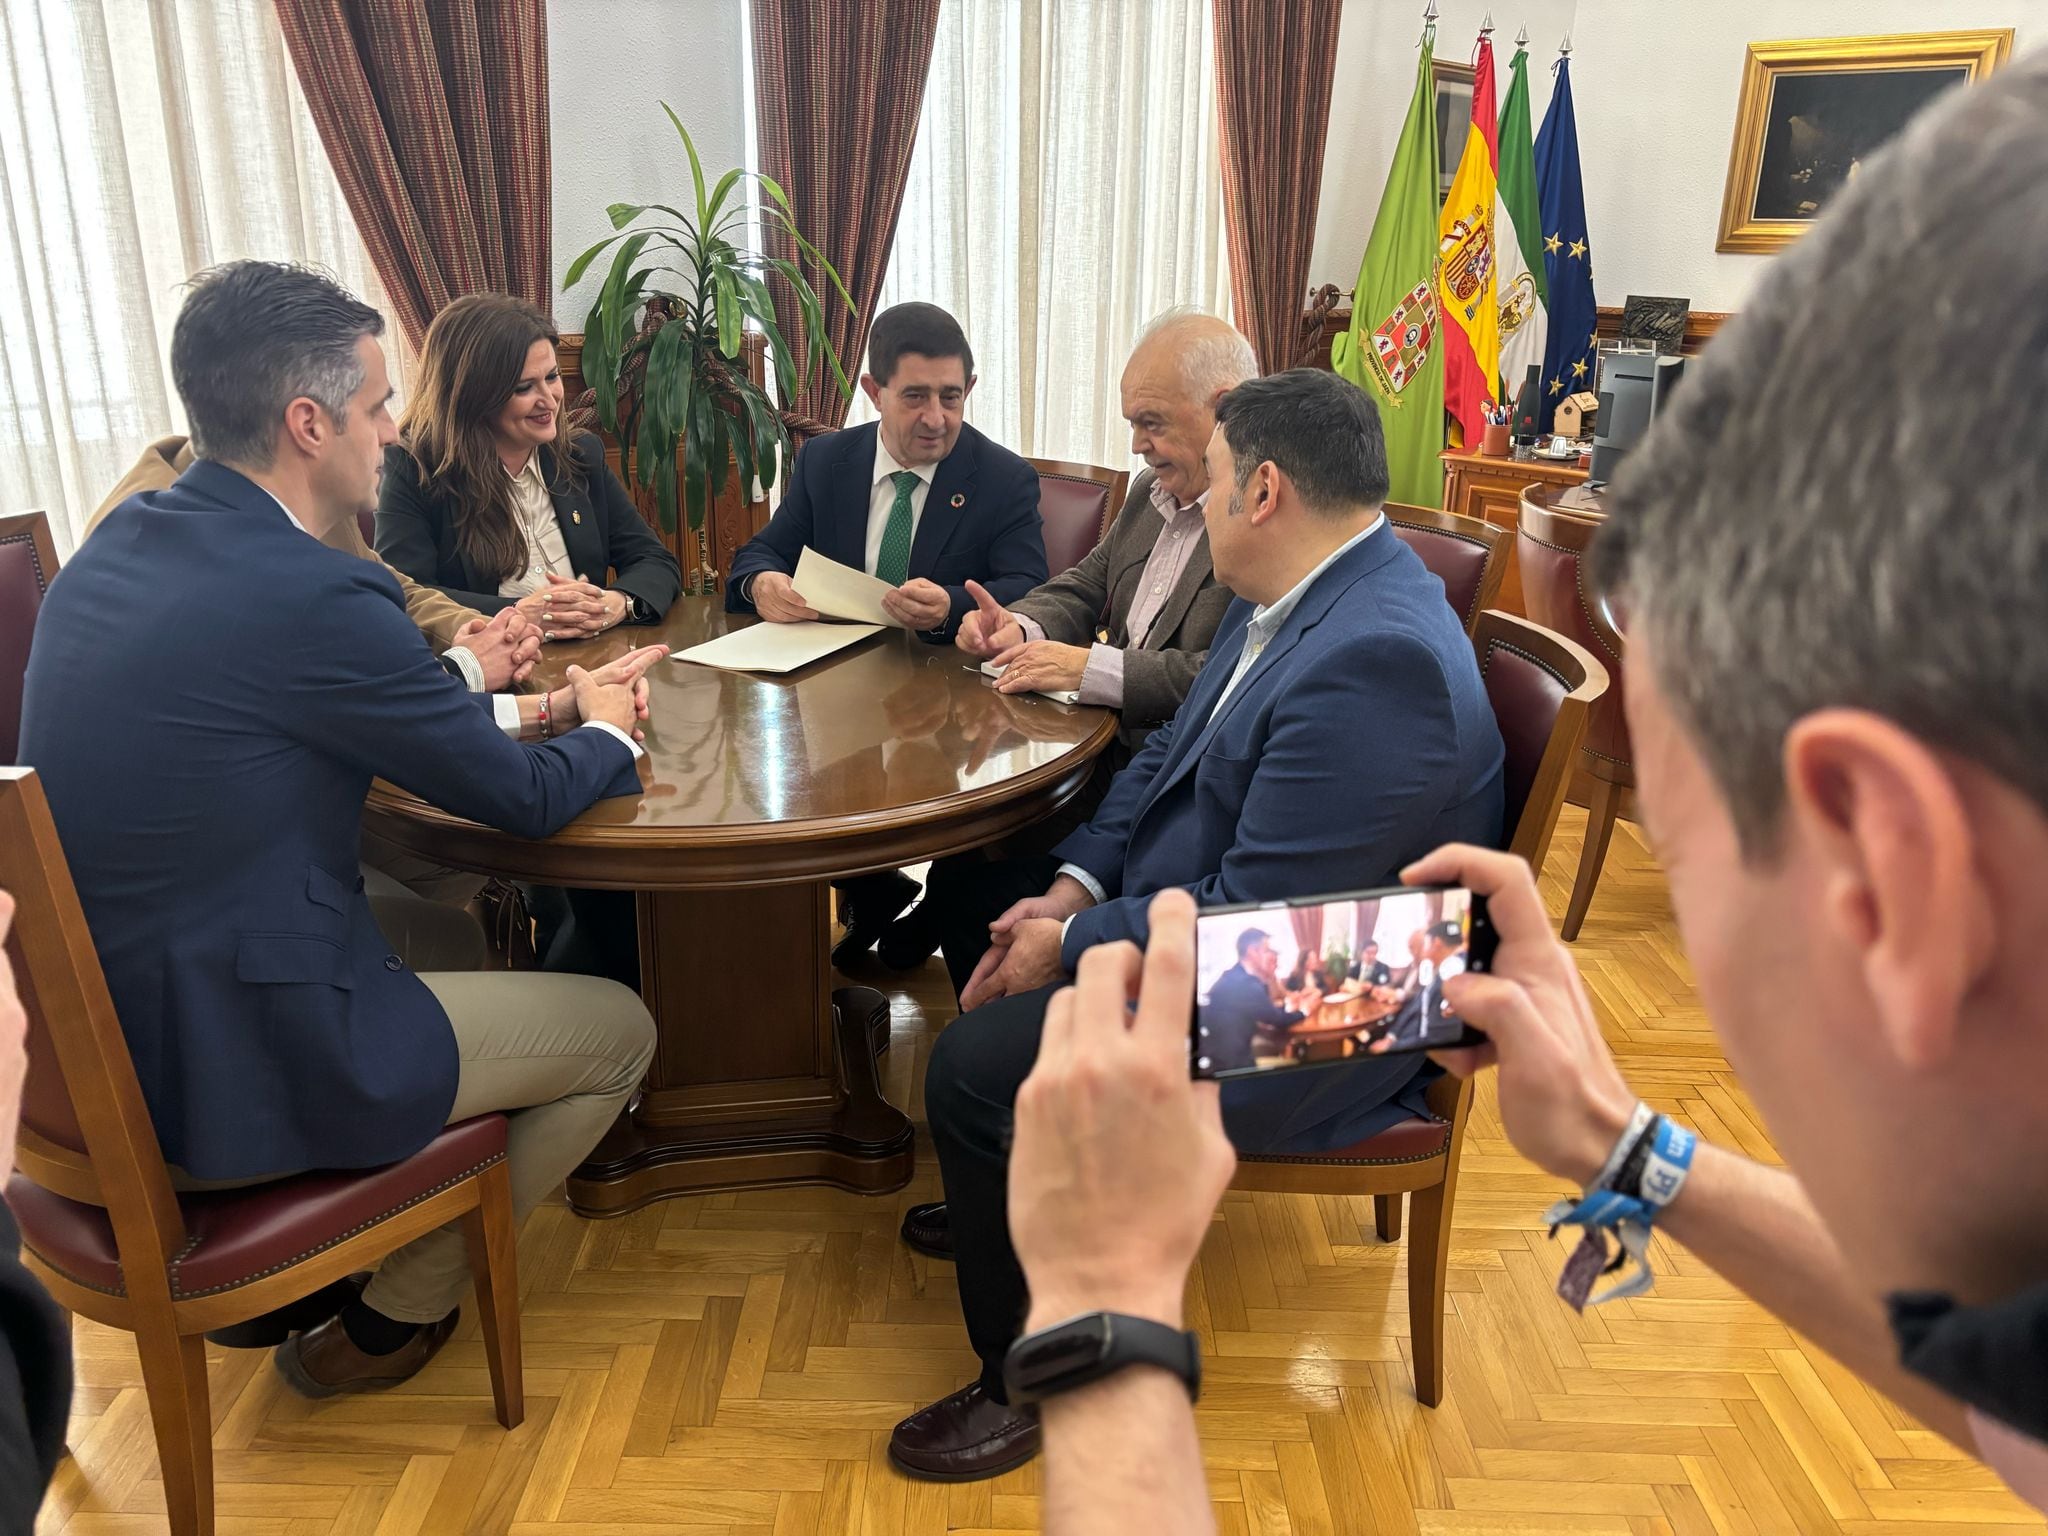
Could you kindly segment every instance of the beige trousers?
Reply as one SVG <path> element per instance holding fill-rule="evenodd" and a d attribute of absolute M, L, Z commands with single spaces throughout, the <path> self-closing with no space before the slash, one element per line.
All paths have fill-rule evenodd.
<path fill-rule="evenodd" d="M 439 1000 L 451 1021 L 459 1053 L 459 1075 L 449 1123 L 494 1111 L 508 1115 L 508 1169 L 515 1212 L 520 1217 L 553 1194 L 609 1128 L 645 1074 L 655 1047 L 654 1022 L 636 993 L 609 980 L 538 972 L 435 969 L 451 964 L 479 965 L 486 951 L 480 928 L 465 911 L 405 893 L 382 891 L 367 870 L 365 876 L 381 928 Z M 365 1292 L 364 1301 L 389 1318 L 416 1323 L 436 1322 L 459 1304 L 471 1281 L 461 1225 L 449 1224 L 410 1242 L 386 1257 Z M 259 1181 L 193 1182 L 174 1169 L 174 1184 L 183 1189 L 225 1188 Z"/>

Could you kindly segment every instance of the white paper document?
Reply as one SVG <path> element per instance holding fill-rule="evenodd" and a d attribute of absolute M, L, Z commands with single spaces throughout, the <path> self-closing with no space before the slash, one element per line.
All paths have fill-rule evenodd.
<path fill-rule="evenodd" d="M 1076 704 L 1080 703 L 1078 690 L 1068 689 L 1038 689 L 1032 691 L 1044 697 L 1067 704 Z M 986 676 L 999 679 L 1008 668 L 996 666 L 993 662 L 983 662 L 980 670 Z"/>
<path fill-rule="evenodd" d="M 731 670 L 783 673 L 794 671 L 877 633 L 882 626 L 815 621 L 781 624 L 764 621 L 726 634 L 705 643 L 675 653 L 672 659 Z"/>
<path fill-rule="evenodd" d="M 807 605 L 824 617 L 897 628 L 906 627 L 882 609 L 881 598 L 893 589 L 889 583 L 825 557 L 807 546 L 801 553 L 792 583 Z"/>

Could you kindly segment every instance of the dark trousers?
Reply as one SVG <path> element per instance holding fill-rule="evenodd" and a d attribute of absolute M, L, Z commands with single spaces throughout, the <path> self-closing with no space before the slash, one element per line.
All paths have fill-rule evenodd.
<path fill-rule="evenodd" d="M 990 945 L 989 925 L 1017 901 L 1045 894 L 1056 876 L 1061 861 L 1047 853 L 990 861 L 970 855 L 934 862 L 927 879 L 925 900 L 935 906 L 940 947 L 957 997 Z"/>
<path fill-rule="evenodd" d="M 941 1170 L 956 1255 L 956 1280 L 970 1340 L 982 1363 L 982 1384 L 997 1401 L 1006 1401 L 1001 1375 L 1004 1356 L 1021 1329 L 1028 1301 L 1024 1277 L 1011 1244 L 1007 1220 L 1008 1158 L 1016 1093 L 1035 1063 L 1047 1000 L 1057 988 L 1050 987 L 994 1001 L 955 1020 L 942 1031 L 931 1052 L 925 1087 L 926 1118 Z M 1415 1080 L 1425 1058 L 1410 1054 L 1280 1075 L 1310 1083 L 1340 1072 L 1347 1075 L 1346 1112 L 1339 1124 L 1298 1129 L 1289 1120 L 1290 1094 L 1237 1091 L 1267 1089 L 1265 1081 L 1225 1084 L 1223 1095 L 1225 1129 L 1239 1150 L 1308 1151 L 1343 1145 L 1403 1113 L 1388 1104 Z"/>

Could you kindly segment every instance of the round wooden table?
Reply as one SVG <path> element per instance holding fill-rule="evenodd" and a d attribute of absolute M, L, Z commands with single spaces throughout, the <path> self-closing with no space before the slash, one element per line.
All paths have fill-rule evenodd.
<path fill-rule="evenodd" d="M 873 988 L 832 986 L 830 880 L 975 848 L 1046 817 L 1078 793 L 1118 725 L 1114 712 L 997 693 L 964 654 L 889 630 L 797 672 L 780 676 L 735 673 L 668 659 L 655 664 L 640 795 L 603 800 L 548 841 L 525 841 L 446 813 L 382 781 L 372 786 L 365 823 L 384 837 L 435 861 L 528 882 L 637 891 L 642 993 L 658 1025 L 659 1045 L 642 1095 L 569 1182 L 572 1204 L 584 1214 L 620 1214 L 672 1193 L 819 1181 L 869 1193 L 898 1188 L 912 1173 L 912 1125 L 878 1090 L 873 1041 L 886 1032 L 887 1000 Z M 725 615 L 717 598 L 683 598 L 660 627 L 617 629 L 588 643 L 548 648 L 535 679 L 552 686 L 572 661 L 590 668 L 643 643 L 685 649 L 752 620 Z"/>

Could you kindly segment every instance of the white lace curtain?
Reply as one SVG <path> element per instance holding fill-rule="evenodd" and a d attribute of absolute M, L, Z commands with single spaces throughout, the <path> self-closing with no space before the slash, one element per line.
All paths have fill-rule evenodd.
<path fill-rule="evenodd" d="M 45 509 L 62 555 L 74 548 L 86 519 L 150 440 L 185 428 L 169 374 L 168 347 L 185 280 L 208 265 L 244 256 L 318 264 L 392 318 L 299 91 L 270 0 L 0 0 L 0 205 L 7 223 L 0 255 L 0 513 Z M 397 368 L 395 323 L 386 333 Z"/>
<path fill-rule="evenodd" d="M 1118 380 L 1129 346 L 1145 320 L 1171 305 L 1190 304 L 1227 316 L 1230 290 L 1220 173 L 1210 0 L 944 0 L 916 148 L 880 307 L 916 298 L 942 305 L 959 318 L 975 351 L 980 382 L 968 406 L 969 420 L 1021 454 L 1118 466 L 1129 463 L 1128 434 L 1119 414 Z M 850 419 L 873 417 L 862 398 Z"/>

